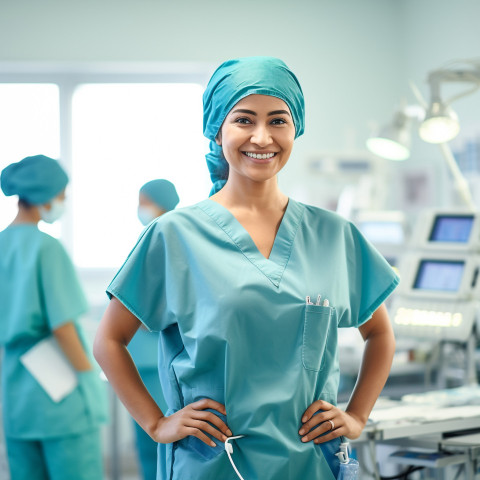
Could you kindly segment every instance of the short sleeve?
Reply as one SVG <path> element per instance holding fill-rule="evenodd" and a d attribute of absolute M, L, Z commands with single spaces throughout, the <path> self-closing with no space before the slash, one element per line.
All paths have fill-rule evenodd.
<path fill-rule="evenodd" d="M 399 283 L 399 278 L 385 259 L 375 248 L 358 230 L 353 224 L 348 223 L 345 232 L 348 287 L 350 299 L 350 308 L 344 311 L 339 320 L 339 327 L 357 327 L 366 322 L 393 291 Z"/>
<path fill-rule="evenodd" d="M 69 256 L 59 241 L 49 236 L 47 241 L 45 241 L 40 251 L 39 262 L 39 273 L 41 280 L 41 292 L 42 300 L 44 304 L 49 327 L 53 330 L 59 327 L 69 321 L 74 321 L 88 310 L 88 305 L 73 264 Z"/>
<path fill-rule="evenodd" d="M 166 281 L 166 261 L 165 244 L 161 229 L 156 221 L 145 229 L 124 263 L 113 279 L 107 289 L 107 294 L 110 298 L 114 296 L 150 330 L 159 331 L 165 327 L 166 297 L 165 287 Z"/>

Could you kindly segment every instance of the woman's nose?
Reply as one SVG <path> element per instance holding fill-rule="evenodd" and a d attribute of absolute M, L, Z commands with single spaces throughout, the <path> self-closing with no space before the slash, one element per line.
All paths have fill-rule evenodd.
<path fill-rule="evenodd" d="M 267 126 L 261 125 L 257 125 L 252 134 L 251 138 L 251 142 L 263 147 L 270 144 L 272 140 L 270 132 Z"/>

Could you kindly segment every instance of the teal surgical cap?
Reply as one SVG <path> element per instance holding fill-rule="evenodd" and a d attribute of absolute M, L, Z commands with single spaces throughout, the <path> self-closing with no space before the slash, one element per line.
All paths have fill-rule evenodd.
<path fill-rule="evenodd" d="M 57 161 L 43 155 L 37 155 L 28 157 L 16 163 L 11 164 L 2 170 L 0 181 L 1 189 L 6 196 L 18 195 L 19 198 L 33 205 L 41 205 L 49 202 L 62 192 L 65 188 L 68 182 L 68 177 L 66 173 Z"/>
<path fill-rule="evenodd" d="M 140 188 L 140 193 L 146 196 L 154 203 L 163 210 L 168 211 L 173 210 L 179 202 L 179 198 L 174 185 L 166 179 L 157 179 L 148 182 Z"/>
<path fill-rule="evenodd" d="M 295 139 L 304 133 L 305 112 L 303 92 L 297 78 L 281 59 L 270 57 L 246 57 L 227 61 L 220 65 L 211 77 L 203 96 L 203 105 L 204 109 L 203 124 L 204 135 L 210 140 L 210 152 L 206 155 L 207 163 L 213 185 L 210 195 L 218 191 L 225 185 L 228 174 L 228 164 L 223 156 L 221 147 L 216 144 L 215 139 L 226 117 L 232 108 L 242 99 L 249 95 L 255 94 L 268 95 L 280 98 L 288 105 L 295 125 Z"/>

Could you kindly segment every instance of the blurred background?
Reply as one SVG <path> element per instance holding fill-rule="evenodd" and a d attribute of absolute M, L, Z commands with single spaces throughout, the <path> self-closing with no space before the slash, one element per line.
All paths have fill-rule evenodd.
<path fill-rule="evenodd" d="M 136 213 L 139 187 L 152 178 L 167 178 L 176 185 L 182 207 L 206 198 L 210 183 L 204 157 L 208 143 L 202 135 L 202 93 L 211 74 L 222 61 L 240 56 L 265 55 L 280 57 L 295 72 L 303 88 L 306 102 L 306 133 L 295 142 L 293 154 L 279 178 L 284 192 L 299 201 L 336 211 L 362 226 L 401 275 L 410 278 L 417 269 L 412 259 L 402 273 L 402 253 L 413 252 L 421 259 L 422 239 L 417 222 L 424 213 L 433 223 L 435 214 L 463 215 L 480 207 L 480 92 L 474 92 L 480 81 L 480 2 L 473 0 L 274 0 L 231 2 L 215 0 L 135 0 L 84 0 L 80 2 L 54 0 L 0 0 L 0 169 L 29 155 L 42 154 L 59 159 L 72 178 L 67 193 L 67 213 L 60 222 L 40 227 L 61 240 L 74 260 L 90 303 L 90 313 L 82 320 L 92 339 L 107 302 L 104 290 L 142 232 Z M 461 375 L 445 378 L 431 353 L 446 337 L 405 335 L 400 341 L 393 372 L 384 394 L 391 399 L 436 388 L 454 388 L 470 384 L 478 366 L 478 342 L 468 346 L 465 338 L 475 331 L 476 312 L 467 333 L 454 338 L 454 346 L 474 358 Z M 111 394 L 112 422 L 104 429 L 105 463 L 109 478 L 138 478 L 132 422 Z M 458 116 L 459 133 L 447 142 L 428 143 L 421 138 L 418 130 L 441 83 L 441 100 L 453 99 L 450 104 Z M 404 160 L 392 160 L 366 147 L 367 139 L 379 136 L 383 127 L 394 119 L 409 131 L 408 150 Z M 347 401 L 358 365 L 358 338 L 344 332 L 340 400 Z M 10 223 L 16 208 L 16 198 L 1 197 L 0 202 L 0 231 Z M 478 239 L 457 254 L 474 269 L 478 260 Z M 474 304 L 477 299 L 473 286 L 449 300 Z M 420 308 L 411 304 L 408 289 L 401 291 L 400 308 Z M 433 303 L 440 297 L 424 295 L 423 300 Z M 454 314 L 452 303 L 443 310 Z M 474 227 L 479 216 L 471 214 Z"/>

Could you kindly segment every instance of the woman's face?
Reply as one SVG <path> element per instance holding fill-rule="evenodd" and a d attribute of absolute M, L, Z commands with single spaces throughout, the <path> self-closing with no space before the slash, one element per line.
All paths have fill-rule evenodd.
<path fill-rule="evenodd" d="M 295 136 L 295 128 L 289 108 L 283 100 L 272 96 L 255 94 L 246 97 L 238 102 L 229 113 L 223 123 L 216 140 L 218 144 L 222 146 L 223 154 L 229 165 L 229 181 L 234 181 L 237 176 L 245 177 L 257 182 L 265 181 L 275 176 L 286 164 L 292 150 Z"/>

